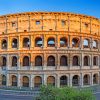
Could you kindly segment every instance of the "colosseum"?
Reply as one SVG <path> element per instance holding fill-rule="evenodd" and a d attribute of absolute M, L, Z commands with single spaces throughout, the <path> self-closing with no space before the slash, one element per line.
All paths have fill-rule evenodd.
<path fill-rule="evenodd" d="M 64 12 L 24 12 L 26 13 L 21 13 L 4 15 L 0 16 L 0 87 L 16 87 L 21 88 L 25 87 L 32 88 L 37 88 L 41 86 L 43 84 L 47 85 L 50 84 L 57 87 L 66 86 L 75 86 L 75 87 L 79 86 L 81 87 L 99 85 L 100 83 L 100 20 L 97 18 L 90 16 L 79 14 L 70 13 Z"/>

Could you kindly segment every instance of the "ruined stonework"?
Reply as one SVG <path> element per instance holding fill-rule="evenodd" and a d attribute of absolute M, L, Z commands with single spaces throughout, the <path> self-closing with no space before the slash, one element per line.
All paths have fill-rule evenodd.
<path fill-rule="evenodd" d="M 25 12 L 27 13 L 10 14 L 2 16 L 0 16 L 0 86 L 5 86 L 24 87 L 28 87 L 33 88 L 40 87 L 41 84 L 46 84 L 44 85 L 50 84 L 58 87 L 67 85 L 68 86 L 91 86 L 100 84 L 100 20 L 94 17 L 85 15 L 77 14 L 62 12 Z"/>

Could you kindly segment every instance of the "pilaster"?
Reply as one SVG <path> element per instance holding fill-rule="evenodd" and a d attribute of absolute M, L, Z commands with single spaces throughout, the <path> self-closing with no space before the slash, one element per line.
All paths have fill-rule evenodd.
<path fill-rule="evenodd" d="M 11 75 L 7 74 L 7 82 L 6 80 L 7 84 L 7 87 L 11 86 L 10 82 L 11 82 L 10 76 Z"/>

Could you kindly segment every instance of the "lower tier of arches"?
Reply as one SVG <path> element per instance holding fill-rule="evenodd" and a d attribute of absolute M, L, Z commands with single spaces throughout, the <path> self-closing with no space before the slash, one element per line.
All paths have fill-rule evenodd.
<path fill-rule="evenodd" d="M 52 85 L 57 87 L 70 86 L 78 86 L 82 87 L 87 86 L 91 86 L 100 84 L 100 73 L 98 72 L 94 72 L 96 73 L 86 73 L 70 74 L 47 74 L 35 75 L 29 74 L 31 75 L 27 74 L 29 75 L 25 74 L 26 75 L 22 74 L 1 74 L 0 77 L 0 86 L 7 86 L 22 87 L 38 88 L 42 85 Z"/>

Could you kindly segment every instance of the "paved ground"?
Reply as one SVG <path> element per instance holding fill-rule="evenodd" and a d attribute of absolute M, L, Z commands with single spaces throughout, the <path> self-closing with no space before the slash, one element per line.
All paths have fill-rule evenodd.
<path fill-rule="evenodd" d="M 0 90 L 0 100 L 34 100 L 34 98 L 32 97 L 36 94 L 32 94 L 28 93 L 28 95 L 26 91 L 25 94 L 23 91 L 21 94 L 21 91 L 16 93 L 16 91 L 14 94 L 14 91 L 6 90 L 7 91 L 3 90 Z M 96 91 L 94 91 L 95 94 L 94 95 L 96 96 L 96 100 L 100 100 L 100 88 L 96 88 Z M 38 93 L 38 92 L 37 91 L 37 93 Z M 29 97 L 29 95 L 30 95 L 30 96 Z M 32 95 L 33 95 L 33 96 L 32 96 Z"/>
<path fill-rule="evenodd" d="M 100 100 L 100 92 L 95 94 L 96 98 L 96 100 Z"/>
<path fill-rule="evenodd" d="M 0 94 L 0 100 L 33 100 L 33 97 L 29 96 L 21 96 L 9 95 Z"/>
<path fill-rule="evenodd" d="M 33 97 L 29 96 L 21 96 L 9 95 L 5 94 L 7 95 L 1 94 L 0 95 L 0 100 L 33 100 Z M 95 96 L 96 96 L 96 100 L 100 100 L 100 93 L 96 93 Z"/>

